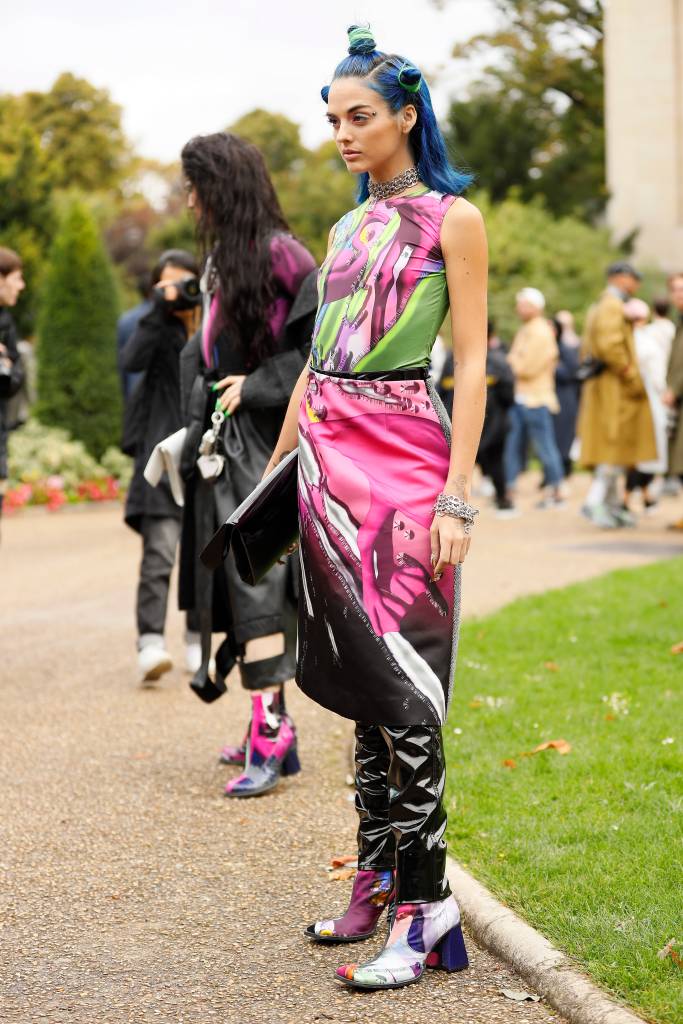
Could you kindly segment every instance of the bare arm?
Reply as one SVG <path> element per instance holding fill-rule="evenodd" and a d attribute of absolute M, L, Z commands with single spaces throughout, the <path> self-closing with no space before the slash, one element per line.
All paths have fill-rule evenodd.
<path fill-rule="evenodd" d="M 283 458 L 298 446 L 298 421 L 299 409 L 304 392 L 309 371 L 309 363 L 307 362 L 298 378 L 291 396 L 278 440 L 270 460 L 264 472 L 264 477 L 281 462 Z"/>
<path fill-rule="evenodd" d="M 466 501 L 470 499 L 472 475 L 483 423 L 486 396 L 487 300 L 488 254 L 483 218 L 477 208 L 460 197 L 451 207 L 443 221 L 441 236 L 451 308 L 452 336 L 454 363 L 454 391 L 452 421 L 452 441 L 448 476 L 444 486 L 444 493 L 456 495 Z M 463 562 L 469 548 L 470 541 L 464 530 L 463 522 L 450 516 L 434 518 L 431 533 L 435 577 L 442 572 L 445 565 Z"/>

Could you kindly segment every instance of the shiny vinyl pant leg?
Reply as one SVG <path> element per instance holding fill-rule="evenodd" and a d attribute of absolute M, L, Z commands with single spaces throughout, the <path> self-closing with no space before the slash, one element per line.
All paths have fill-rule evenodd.
<path fill-rule="evenodd" d="M 355 781 L 356 787 L 355 805 L 359 817 L 358 840 L 358 865 L 360 870 L 393 870 L 395 863 L 395 840 L 389 821 L 389 807 L 388 774 L 390 755 L 388 745 L 378 726 L 356 723 Z"/>
<path fill-rule="evenodd" d="M 447 817 L 443 802 L 445 782 L 445 761 L 441 728 L 425 726 L 389 727 L 381 726 L 381 732 L 389 748 L 389 820 L 396 842 L 397 903 L 435 902 L 446 898 L 450 893 L 446 872 L 447 845 L 445 835 Z"/>

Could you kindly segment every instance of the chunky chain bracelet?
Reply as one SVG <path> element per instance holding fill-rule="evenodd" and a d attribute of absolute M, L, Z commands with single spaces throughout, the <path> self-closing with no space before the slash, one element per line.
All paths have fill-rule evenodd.
<path fill-rule="evenodd" d="M 465 533 L 469 534 L 473 525 L 475 516 L 480 512 L 475 508 L 457 496 L 448 494 L 441 493 L 438 497 L 434 505 L 433 510 L 434 514 L 440 516 L 448 515 L 463 520 L 465 528 Z"/>

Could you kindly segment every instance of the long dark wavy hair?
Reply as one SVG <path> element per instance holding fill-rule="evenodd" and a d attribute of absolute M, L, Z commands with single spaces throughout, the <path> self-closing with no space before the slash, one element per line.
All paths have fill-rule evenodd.
<path fill-rule="evenodd" d="M 268 316 L 276 297 L 271 265 L 270 241 L 274 233 L 290 231 L 260 151 L 251 143 L 226 131 L 192 138 L 183 148 L 181 158 L 184 175 L 197 194 L 199 212 L 197 235 L 204 257 L 211 256 L 214 278 L 220 292 L 220 326 L 228 326 L 244 353 L 248 368 L 253 368 L 274 351 L 274 339 L 268 321 Z"/>

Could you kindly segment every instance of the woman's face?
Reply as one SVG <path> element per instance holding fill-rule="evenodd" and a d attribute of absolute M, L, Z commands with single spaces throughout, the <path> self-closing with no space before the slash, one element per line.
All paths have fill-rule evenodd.
<path fill-rule="evenodd" d="M 334 80 L 329 90 L 327 118 L 332 127 L 334 139 L 348 170 L 356 174 L 373 171 L 391 163 L 404 152 L 408 152 L 408 133 L 415 123 L 417 117 L 415 107 L 410 104 L 394 114 L 380 95 L 366 84 L 366 80 L 355 77 L 345 77 Z"/>
<path fill-rule="evenodd" d="M 21 292 L 26 286 L 23 277 L 23 273 L 21 269 L 17 269 L 6 275 L 0 275 L 0 305 L 11 307 L 15 306 Z"/>
<path fill-rule="evenodd" d="M 193 213 L 194 217 L 198 220 L 201 214 L 201 211 L 196 188 L 191 182 L 186 181 L 185 185 L 185 189 L 187 197 L 186 204 L 188 209 Z"/>

